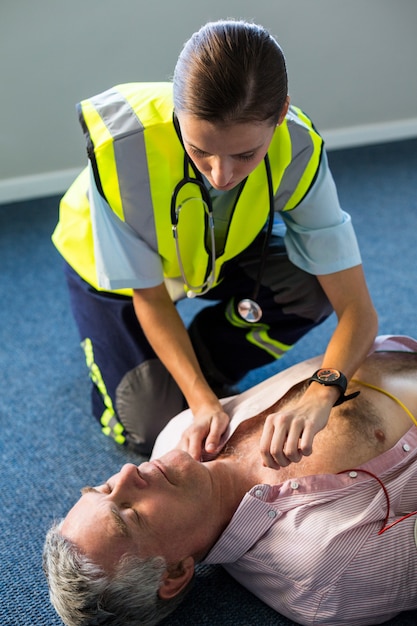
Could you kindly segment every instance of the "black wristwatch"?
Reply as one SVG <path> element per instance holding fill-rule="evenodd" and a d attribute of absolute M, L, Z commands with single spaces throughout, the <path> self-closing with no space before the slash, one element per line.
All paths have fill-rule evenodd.
<path fill-rule="evenodd" d="M 358 391 L 348 395 L 345 395 L 348 382 L 344 374 L 336 369 L 328 368 L 324 368 L 316 371 L 311 377 L 308 382 L 310 384 L 314 381 L 326 386 L 334 386 L 339 388 L 340 392 L 340 396 L 334 404 L 333 406 L 339 405 L 346 401 L 358 396 L 360 392 Z"/>

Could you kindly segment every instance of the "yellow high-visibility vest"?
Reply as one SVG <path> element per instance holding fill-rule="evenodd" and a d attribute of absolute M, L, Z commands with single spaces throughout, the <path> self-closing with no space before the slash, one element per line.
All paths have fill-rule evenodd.
<path fill-rule="evenodd" d="M 117 86 L 103 93 L 81 102 L 78 106 L 80 121 L 86 136 L 88 153 L 98 189 L 118 217 L 129 224 L 152 249 L 158 252 L 162 261 L 164 276 L 169 279 L 181 276 L 172 231 L 170 207 L 172 192 L 183 176 L 184 150 L 173 123 L 172 83 L 131 83 Z M 292 106 L 284 122 L 275 130 L 268 152 L 271 169 L 276 211 L 289 211 L 300 203 L 313 183 L 319 167 L 323 142 L 307 116 L 299 109 Z M 59 222 L 53 235 L 53 242 L 62 255 L 82 278 L 98 289 L 88 191 L 88 172 L 84 170 L 69 189 L 61 201 Z M 248 177 L 232 210 L 226 240 L 221 254 L 216 256 L 216 281 L 225 262 L 233 258 L 249 246 L 265 225 L 269 212 L 268 182 L 265 166 L 262 161 Z M 182 263 L 189 283 L 198 285 L 204 282 L 211 262 L 206 244 L 208 227 L 204 211 L 189 211 L 181 219 L 180 230 Z M 179 202 L 190 194 L 186 186 L 180 193 Z M 117 292 L 131 294 L 130 290 L 121 290 Z M 194 187 L 191 195 L 197 196 Z"/>

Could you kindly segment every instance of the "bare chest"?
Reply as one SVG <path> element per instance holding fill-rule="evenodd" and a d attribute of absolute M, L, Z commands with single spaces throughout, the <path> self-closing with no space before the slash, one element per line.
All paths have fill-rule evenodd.
<path fill-rule="evenodd" d="M 375 390 L 352 384 L 352 389 L 358 389 L 362 392 L 358 398 L 332 410 L 327 427 L 315 435 L 312 456 L 302 458 L 300 462 L 278 470 L 267 468 L 263 466 L 259 450 L 259 444 L 266 415 L 274 410 L 274 406 L 263 413 L 241 423 L 224 448 L 222 455 L 230 458 L 232 462 L 240 464 L 253 475 L 254 482 L 276 484 L 286 480 L 314 474 L 335 473 L 359 466 L 392 447 L 398 440 L 412 425 L 411 419 L 400 405 L 391 398 Z"/>

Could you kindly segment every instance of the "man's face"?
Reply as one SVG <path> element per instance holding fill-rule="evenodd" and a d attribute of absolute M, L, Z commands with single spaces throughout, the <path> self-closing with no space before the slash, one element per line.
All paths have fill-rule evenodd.
<path fill-rule="evenodd" d="M 174 563 L 187 556 L 198 556 L 205 553 L 218 534 L 215 500 L 211 475 L 207 465 L 194 461 L 186 452 L 173 451 L 156 460 L 143 463 L 138 467 L 132 464 L 127 464 L 104 484 L 93 488 L 87 487 L 82 490 L 83 495 L 67 515 L 62 526 L 62 534 L 71 540 L 96 563 L 110 572 L 121 556 L 127 553 L 143 557 L 163 555 L 169 563 Z"/>

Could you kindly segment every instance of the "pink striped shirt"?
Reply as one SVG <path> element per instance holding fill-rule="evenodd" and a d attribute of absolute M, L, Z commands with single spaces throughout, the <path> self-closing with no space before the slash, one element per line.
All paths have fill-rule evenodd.
<path fill-rule="evenodd" d="M 326 624 L 333 626 L 365 626 L 382 623 L 402 611 L 417 608 L 417 582 L 416 517 L 409 517 L 379 535 L 387 510 L 387 502 L 380 484 L 372 477 L 358 470 L 337 475 L 317 475 L 287 481 L 277 486 L 257 485 L 246 495 L 227 528 L 203 562 L 221 564 L 238 581 L 275 610 L 301 624 L 309 625 Z M 379 476 L 389 493 L 391 513 L 388 524 L 417 508 L 417 428 L 413 426 L 393 448 L 361 467 Z"/>
<path fill-rule="evenodd" d="M 382 623 L 404 610 L 417 609 L 417 516 L 406 518 L 380 535 L 387 511 L 386 497 L 380 483 L 366 472 L 357 470 L 336 475 L 316 475 L 286 481 L 278 485 L 257 484 L 245 496 L 227 528 L 207 556 L 203 563 L 222 565 L 235 579 L 278 612 L 299 623 L 310 626 L 328 624 L 332 626 L 366 626 Z M 395 446 L 360 467 L 381 479 L 389 494 L 390 516 L 387 525 L 417 509 L 417 427 L 413 425 Z M 231 400 L 224 401 L 232 417 L 228 438 L 243 419 L 269 406 L 268 389 L 283 393 L 293 384 L 309 375 L 315 362 L 313 358 L 298 368 L 295 379 L 292 367 Z M 192 420 L 191 411 L 186 411 L 172 421 L 160 435 L 153 452 L 153 458 L 169 450 Z M 410 337 L 378 337 L 372 350 L 417 351 L 417 342 Z"/>

